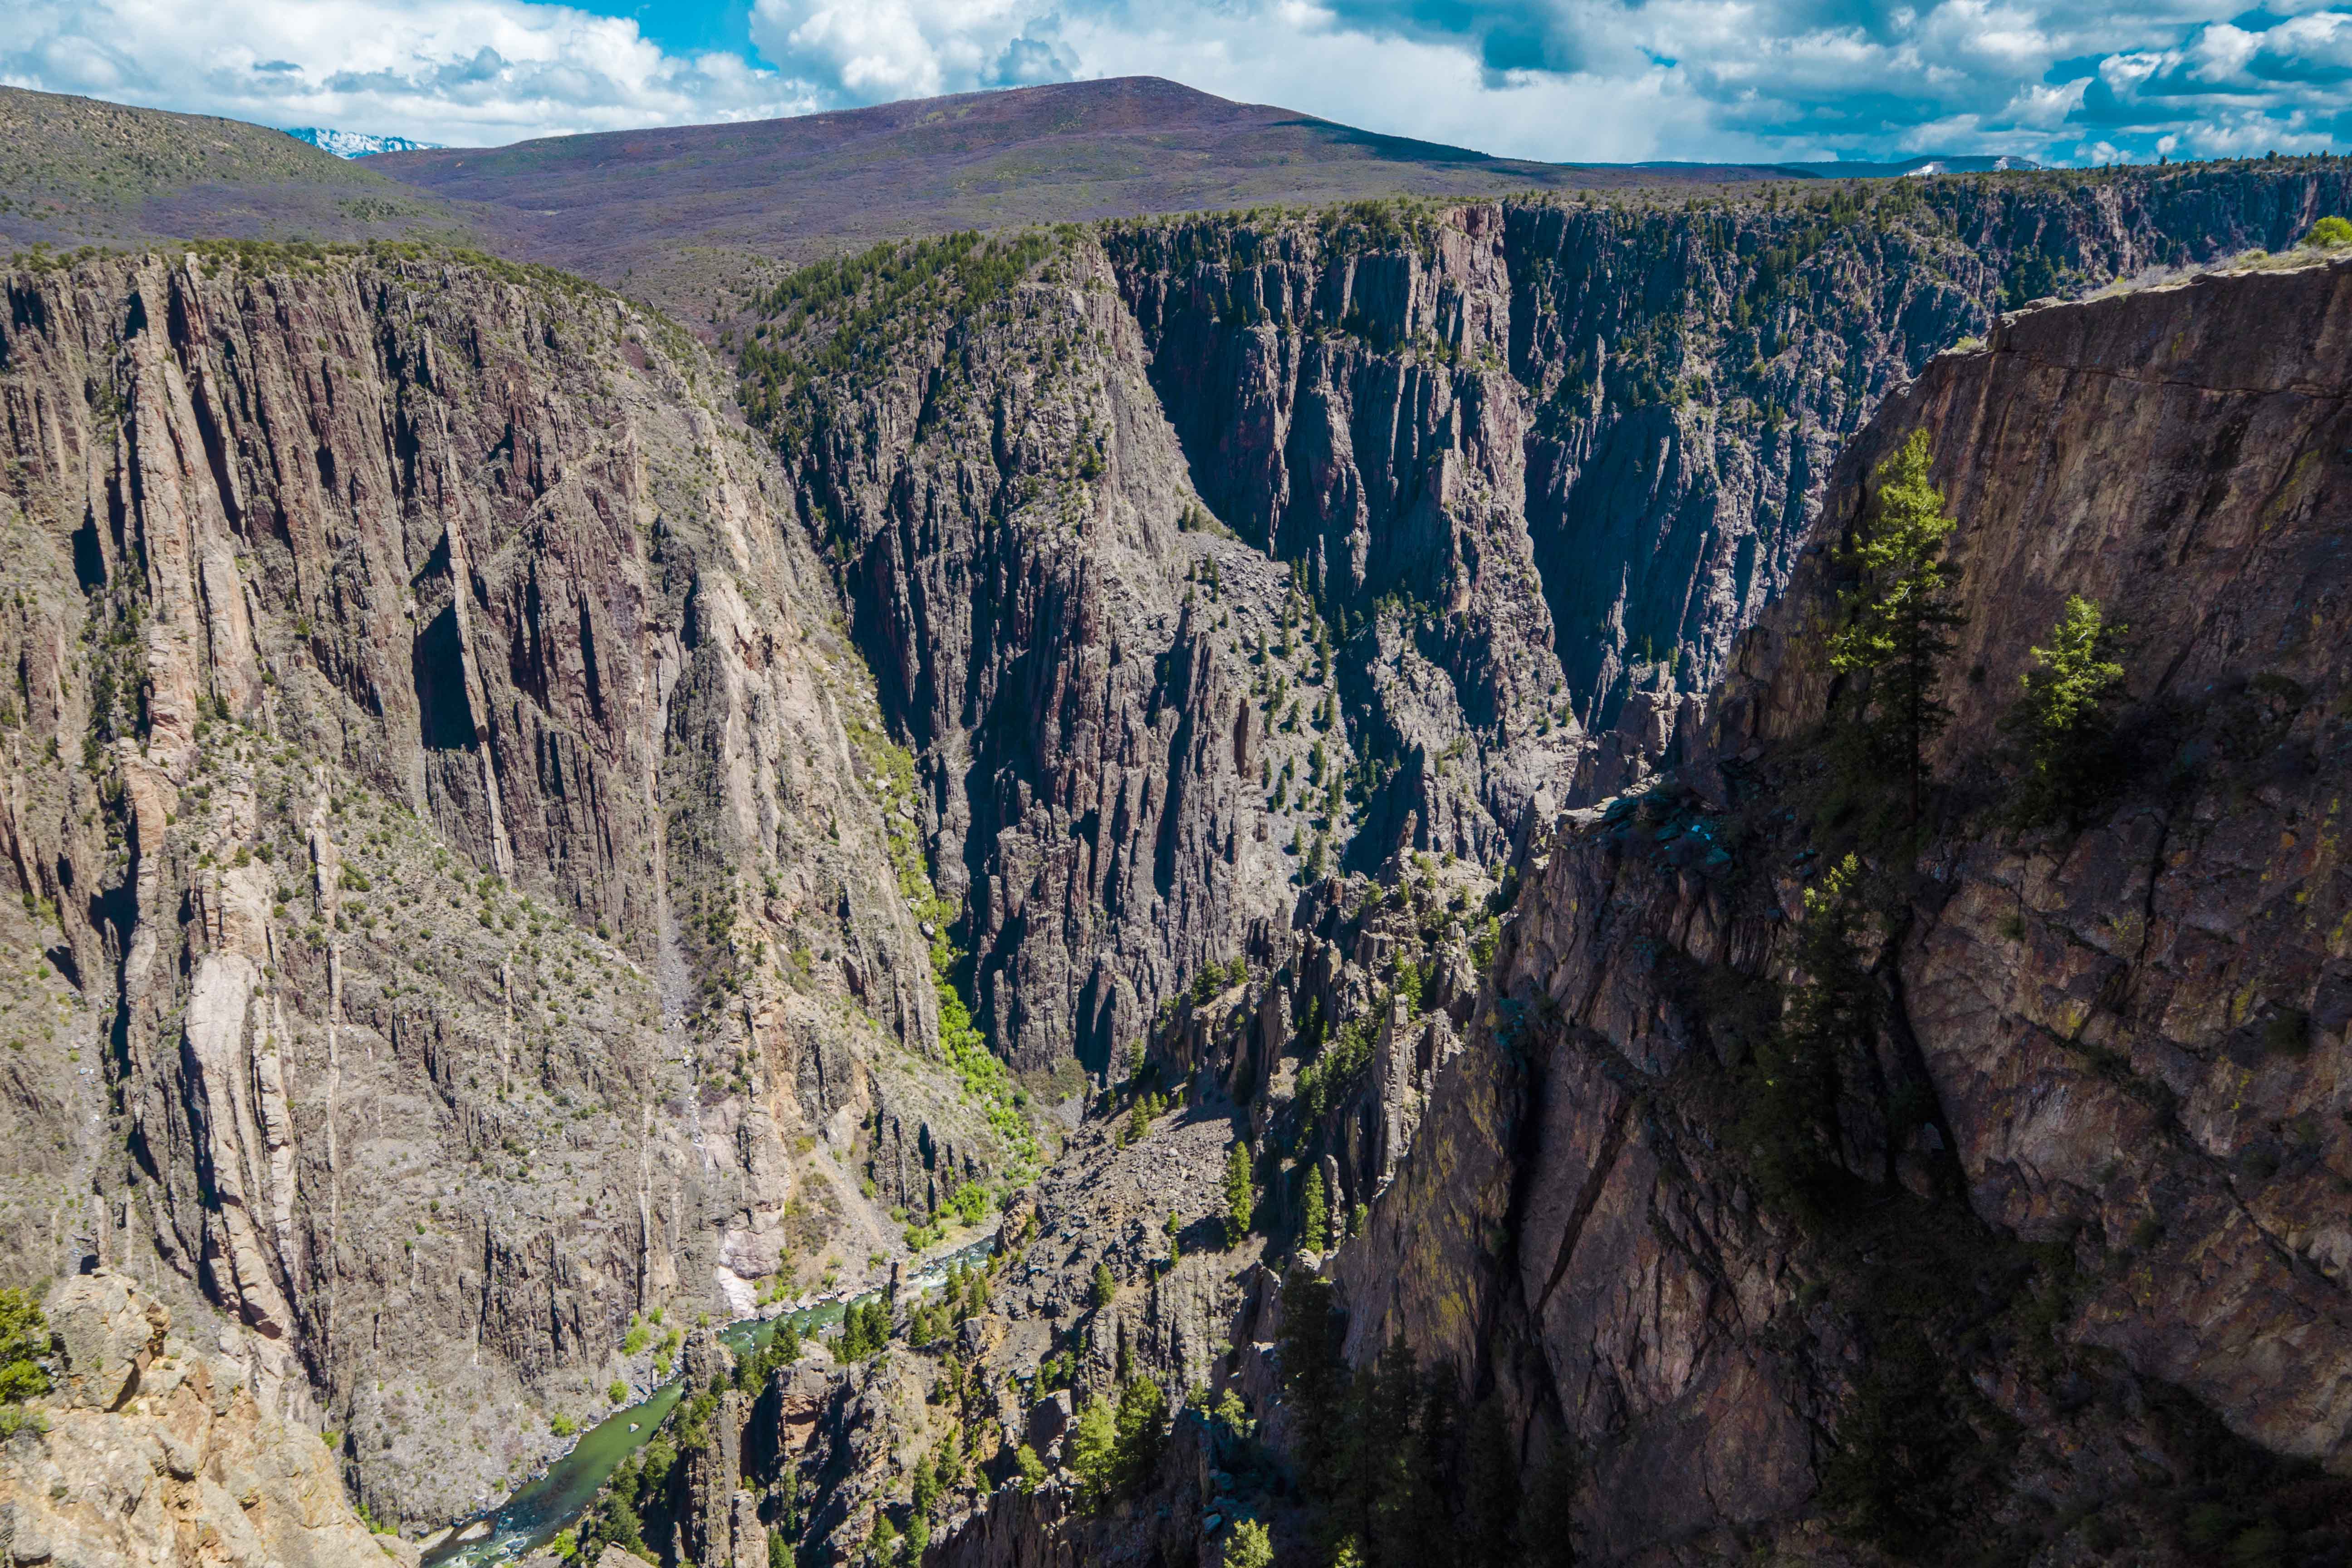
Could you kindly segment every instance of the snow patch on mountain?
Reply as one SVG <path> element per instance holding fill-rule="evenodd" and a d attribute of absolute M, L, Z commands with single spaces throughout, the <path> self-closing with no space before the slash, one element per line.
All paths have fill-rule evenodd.
<path fill-rule="evenodd" d="M 443 145 L 397 136 L 357 132 L 331 128 L 300 127 L 287 129 L 287 134 L 345 159 L 353 159 L 386 153 L 430 149 Z"/>

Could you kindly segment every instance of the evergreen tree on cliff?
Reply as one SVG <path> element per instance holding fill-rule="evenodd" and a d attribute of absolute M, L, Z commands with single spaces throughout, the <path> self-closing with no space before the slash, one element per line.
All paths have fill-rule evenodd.
<path fill-rule="evenodd" d="M 1842 597 L 1842 625 L 1830 636 L 1829 653 L 1832 671 L 1863 678 L 1855 731 L 1869 768 L 1898 771 L 1907 784 L 1908 822 L 1915 829 L 1921 815 L 1926 748 L 1949 720 L 1950 710 L 1935 693 L 1941 665 L 1953 645 L 1952 632 L 1965 621 L 1952 593 L 1957 570 L 1942 558 L 1957 521 L 1946 513 L 1944 494 L 1929 479 L 1931 455 L 1926 432 L 1914 431 L 1904 446 L 1873 470 L 1874 502 L 1843 552 L 1842 563 L 1853 580 Z"/>

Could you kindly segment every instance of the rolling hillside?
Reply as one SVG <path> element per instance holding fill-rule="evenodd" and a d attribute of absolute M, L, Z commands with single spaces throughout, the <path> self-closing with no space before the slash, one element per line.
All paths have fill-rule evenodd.
<path fill-rule="evenodd" d="M 384 154 L 372 167 L 471 212 L 520 258 L 567 268 L 697 316 L 709 310 L 709 291 L 778 263 L 803 264 L 889 239 L 961 230 L 1276 205 L 1318 204 L 1385 195 L 1483 195 L 1546 190 L 1701 184 L 1791 177 L 1793 170 L 1706 165 L 1643 168 L 1535 163 L 1354 129 L 1275 106 L 1235 103 L 1157 78 L 1131 78 L 948 97 L 789 119 L 543 139 L 493 150 L 460 149 Z"/>
<path fill-rule="evenodd" d="M 89 245 L 130 247 L 188 237 L 341 241 L 386 237 L 435 237 L 479 244 L 447 205 L 274 129 L 230 120 L 135 108 L 89 99 L 0 87 L 0 256 L 44 244 L 61 250 Z"/>

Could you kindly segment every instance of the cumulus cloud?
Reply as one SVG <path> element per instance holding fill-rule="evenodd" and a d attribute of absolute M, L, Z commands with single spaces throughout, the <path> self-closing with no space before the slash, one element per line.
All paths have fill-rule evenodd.
<path fill-rule="evenodd" d="M 2352 0 L 2262 0 L 2249 12 L 2199 0 L 2138 0 L 2125 8 L 2089 0 L 753 0 L 739 49 L 667 51 L 629 21 L 543 0 L 11 0 L 11 27 L 0 42 L 0 80 L 286 124 L 320 123 L 464 144 L 578 130 L 754 117 L 1075 78 L 1150 73 L 1377 130 L 1556 160 L 1880 158 L 1908 153 L 2008 153 L 2062 163 L 2352 146 Z"/>
<path fill-rule="evenodd" d="M 843 103 L 866 103 L 1062 79 L 1076 74 L 1078 62 L 1058 41 L 1059 16 L 1028 0 L 756 0 L 751 17 L 751 38 L 769 58 L 788 61 L 830 100 Z"/>
<path fill-rule="evenodd" d="M 822 105 L 808 85 L 733 52 L 670 55 L 644 37 L 635 22 L 527 0 L 9 0 L 9 27 L 0 31 L 0 82 L 277 124 L 318 123 L 458 144 L 500 143 L 532 135 L 801 112 Z"/>

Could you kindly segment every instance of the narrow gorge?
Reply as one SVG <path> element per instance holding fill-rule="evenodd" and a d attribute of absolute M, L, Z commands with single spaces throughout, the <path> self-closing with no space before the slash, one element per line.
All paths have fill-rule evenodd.
<path fill-rule="evenodd" d="M 652 310 L 556 271 L 418 245 L 195 247 L 20 267 L 0 327 L 0 640 L 5 757 L 7 1280 L 53 1293 L 72 1418 L 0 1446 L 14 1561 L 100 1560 L 96 1516 L 73 1512 L 114 1420 L 151 1422 L 154 1481 L 115 1510 L 246 1517 L 244 1560 L 324 1563 L 427 1555 L 610 1415 L 683 1379 L 585 1513 L 532 1546 L 677 1563 L 1240 1563 L 1262 1539 L 1280 1564 L 1699 1560 L 2335 1563 L 2347 1552 L 2347 884 L 2336 860 L 2352 264 L 2295 244 L 2352 197 L 2341 159 L 1764 186 L 1748 192 L 1390 203 L 1136 220 L 899 243 L 784 275 L 705 345 Z M 1859 687 L 1827 662 L 1880 464 L 1920 430 L 1951 513 L 1956 631 L 1926 802 L 1899 854 L 1837 748 Z M 2076 823 L 2017 827 L 2005 716 L 2071 595 L 2127 621 L 2114 789 Z M 1784 1018 L 1818 985 L 1822 920 L 1851 926 L 1853 1026 L 1791 1089 Z M 806 1338 L 717 1331 L 824 1300 Z"/>

